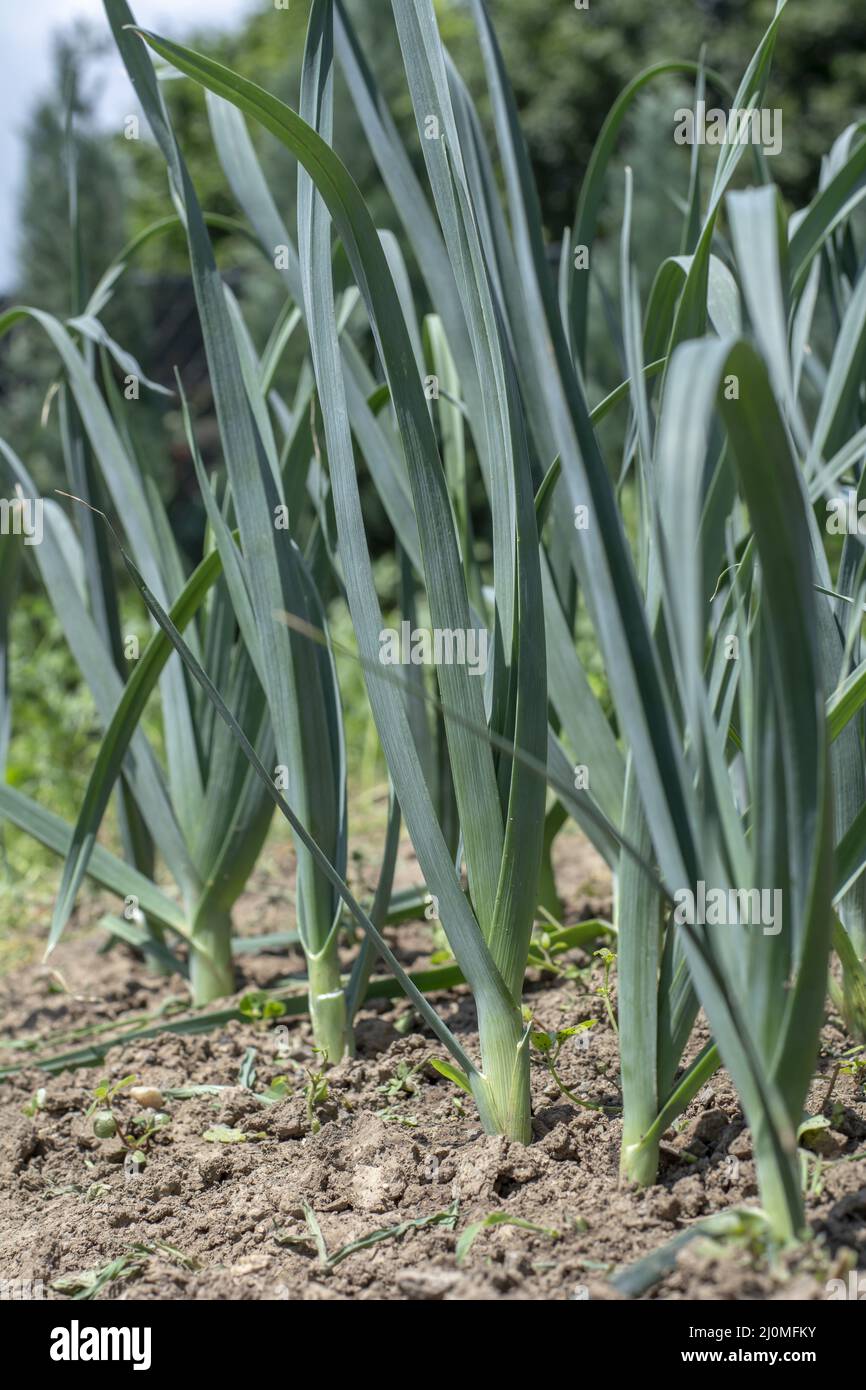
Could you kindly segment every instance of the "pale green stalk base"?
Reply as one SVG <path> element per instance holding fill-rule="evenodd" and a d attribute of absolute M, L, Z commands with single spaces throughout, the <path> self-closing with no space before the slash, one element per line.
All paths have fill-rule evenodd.
<path fill-rule="evenodd" d="M 154 973 L 159 976 L 168 977 L 173 973 L 171 961 L 154 958 L 149 964 Z M 165 944 L 166 939 L 164 930 L 159 924 L 153 923 L 145 916 L 145 924 L 150 937 L 154 941 L 161 944 Z"/>
<path fill-rule="evenodd" d="M 708 1045 L 680 1079 L 659 1113 L 653 1114 L 640 1094 L 628 1090 L 624 1080 L 623 1092 L 624 1098 L 623 1131 L 620 1158 L 620 1174 L 623 1179 L 644 1186 L 653 1185 L 657 1180 L 660 1141 L 665 1131 L 686 1109 L 700 1089 L 719 1067 L 720 1059 L 715 1045 Z"/>
<path fill-rule="evenodd" d="M 653 1186 L 657 1182 L 659 1159 L 659 1140 L 645 1137 L 634 1140 L 624 1134 L 620 1156 L 620 1176 L 623 1181 L 636 1184 L 642 1187 Z"/>
<path fill-rule="evenodd" d="M 794 1244 L 803 1237 L 806 1227 L 799 1162 L 797 1152 L 781 1157 L 772 1143 L 762 1136 L 760 1128 L 753 1129 L 753 1151 L 756 1165 L 761 1206 L 767 1219 L 772 1237 L 780 1245 Z"/>
<path fill-rule="evenodd" d="M 235 974 L 231 951 L 231 918 L 226 914 L 210 922 L 207 929 L 197 922 L 189 953 L 190 986 L 194 1007 L 202 1006 L 232 994 L 235 988 Z"/>
<path fill-rule="evenodd" d="M 529 1037 L 518 1008 L 505 1016 L 488 1018 L 482 1013 L 479 1019 L 479 1029 L 483 1072 L 471 1078 L 473 1092 L 485 1132 L 506 1137 L 522 1144 L 529 1144 L 531 1139 Z"/>
<path fill-rule="evenodd" d="M 328 948 L 319 956 L 307 955 L 310 1013 L 315 1045 L 323 1052 L 328 1063 L 335 1064 L 340 1062 L 349 1050 L 350 1031 L 345 994 L 341 980 L 339 960 L 334 949 Z"/>

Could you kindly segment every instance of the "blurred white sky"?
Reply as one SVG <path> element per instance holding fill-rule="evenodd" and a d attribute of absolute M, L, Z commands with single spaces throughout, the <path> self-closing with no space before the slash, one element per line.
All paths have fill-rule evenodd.
<path fill-rule="evenodd" d="M 48 92 L 52 76 L 52 42 L 54 33 L 80 18 L 91 21 L 109 33 L 102 0 L 0 0 L 0 215 L 0 293 L 12 288 L 15 264 L 17 209 L 21 191 L 24 157 L 22 131 L 35 103 Z M 179 38 L 193 26 L 229 27 L 258 6 L 270 5 L 273 0 L 129 0 L 136 19 L 145 26 Z M 114 52 L 99 63 L 99 118 L 104 123 L 120 122 L 125 114 L 138 110 L 122 65 Z M 97 69 L 95 63 L 89 86 L 94 89 Z"/>

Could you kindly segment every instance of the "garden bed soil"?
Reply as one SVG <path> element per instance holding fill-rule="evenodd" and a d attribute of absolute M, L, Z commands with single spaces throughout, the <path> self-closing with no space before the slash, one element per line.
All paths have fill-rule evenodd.
<path fill-rule="evenodd" d="M 660 1184 L 646 1191 L 624 1189 L 618 1182 L 619 1117 L 575 1104 L 560 1092 L 538 1056 L 532 1067 L 533 1142 L 528 1148 L 483 1134 L 472 1101 L 429 1064 L 442 1050 L 405 1000 L 375 1003 L 359 1017 L 357 1057 L 327 1072 L 327 1096 L 311 1107 L 304 1088 L 317 1065 L 306 1020 L 289 1020 L 288 1057 L 272 1022 L 233 1021 L 197 1037 L 165 1034 L 112 1049 L 103 1066 L 48 1075 L 31 1066 L 0 1085 L 0 1276 L 30 1282 L 47 1298 L 67 1298 L 112 1261 L 127 1256 L 124 1268 L 95 1291 L 100 1299 L 237 1300 L 322 1299 L 457 1300 L 614 1299 L 613 1272 L 662 1246 L 699 1217 L 758 1200 L 748 1133 L 727 1075 L 720 1071 L 695 1098 L 682 1124 L 664 1139 Z M 808 1218 L 818 1239 L 772 1266 L 755 1250 L 694 1241 L 644 1297 L 668 1299 L 822 1299 L 828 1282 L 854 1262 L 866 1267 L 866 1102 L 853 1078 L 841 1076 L 834 1085 L 825 1158 L 809 1162 Z M 124 948 L 95 956 L 101 933 L 80 929 L 54 953 L 50 966 L 26 966 L 7 975 L 0 988 L 7 1037 L 21 1040 L 156 1010 L 183 982 L 156 979 Z M 575 951 L 566 959 L 587 969 L 574 981 L 530 972 L 525 997 L 538 1026 L 551 1031 L 593 1018 L 587 1048 L 570 1039 L 561 1055 L 561 1078 L 574 1094 L 597 1105 L 617 1106 L 617 1038 L 598 991 L 602 965 Z M 115 1081 L 129 1074 L 159 1091 L 196 1085 L 226 1086 L 217 1094 L 164 1101 L 171 1122 L 153 1138 L 144 1172 L 130 1174 L 120 1139 L 97 1139 L 85 1112 L 102 1075 Z M 241 958 L 244 989 L 267 987 L 301 966 L 298 958 L 264 955 Z M 435 999 L 449 1024 L 471 1051 L 475 1044 L 472 1000 L 462 986 Z M 825 1058 L 810 1094 L 810 1111 L 821 1112 L 834 1056 L 850 1044 L 831 1018 L 824 1031 Z M 411 966 L 424 965 L 432 945 L 429 925 L 392 931 L 391 938 Z M 329 1256 L 373 1232 L 418 1223 L 325 1267 L 306 1214 L 313 1213 Z M 238 1078 L 249 1049 L 255 1049 L 255 1092 L 288 1074 L 291 1094 L 266 1106 Z M 544 1229 L 501 1224 L 481 1230 L 464 1259 L 458 1262 L 456 1244 L 468 1225 L 496 1211 Z M 595 915 L 606 904 L 578 893 L 589 878 L 585 864 L 570 873 L 569 917 Z M 123 1128 L 141 1110 L 124 1090 L 115 1105 Z M 244 1142 L 220 1142 L 202 1137 L 219 1126 L 250 1136 Z M 40 1109 L 24 1114 L 39 1087 L 46 1092 Z"/>

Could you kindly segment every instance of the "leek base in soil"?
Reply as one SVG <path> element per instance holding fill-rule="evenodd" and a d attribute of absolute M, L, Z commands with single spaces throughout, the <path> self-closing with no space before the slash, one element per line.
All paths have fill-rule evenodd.
<path fill-rule="evenodd" d="M 711 1041 L 693 1061 L 677 1082 L 658 1114 L 652 1116 L 650 1107 L 637 1096 L 630 1110 L 624 1107 L 620 1162 L 620 1175 L 625 1180 L 643 1186 L 653 1185 L 657 1181 L 660 1143 L 664 1133 L 687 1108 L 700 1090 L 719 1067 L 720 1059 L 717 1047 Z"/>
<path fill-rule="evenodd" d="M 198 1007 L 231 995 L 235 989 L 235 975 L 231 949 L 231 920 L 227 914 L 215 922 L 206 935 L 199 926 L 194 933 L 190 947 L 189 960 L 190 987 L 194 1006 Z"/>
<path fill-rule="evenodd" d="M 753 1149 L 758 1176 L 760 1203 L 766 1217 L 772 1240 L 783 1246 L 793 1244 L 803 1238 L 807 1228 L 802 1192 L 800 1168 L 796 1148 L 789 1153 L 780 1153 L 774 1141 L 774 1137 L 764 1126 L 756 1126 L 753 1133 Z"/>
<path fill-rule="evenodd" d="M 634 1183 L 642 1187 L 651 1186 L 657 1181 L 659 1158 L 659 1143 L 657 1139 L 652 1140 L 639 1136 L 634 1139 L 624 1133 L 620 1156 L 620 1176 L 625 1182 Z"/>
<path fill-rule="evenodd" d="M 334 1064 L 339 1063 L 347 1053 L 349 1041 L 349 1028 L 346 996 L 341 980 L 339 959 L 333 949 L 328 948 L 317 956 L 309 952 L 306 956 L 309 986 L 309 1006 L 315 1044 L 324 1054 L 327 1062 Z"/>
<path fill-rule="evenodd" d="M 523 1144 L 531 1142 L 529 1035 L 519 1010 L 515 1008 L 513 1013 L 503 1016 L 493 1012 L 489 1018 L 480 1009 L 479 1028 L 483 1072 L 472 1077 L 472 1090 L 485 1132 L 502 1136 Z"/>

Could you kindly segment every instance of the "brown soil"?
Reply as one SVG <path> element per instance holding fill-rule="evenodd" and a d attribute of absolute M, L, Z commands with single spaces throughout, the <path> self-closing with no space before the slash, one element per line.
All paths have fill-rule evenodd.
<path fill-rule="evenodd" d="M 163 1035 L 112 1050 L 104 1066 L 49 1076 L 31 1067 L 0 1086 L 0 1269 L 3 1279 L 41 1281 L 47 1298 L 69 1297 L 69 1277 L 131 1255 L 126 1271 L 96 1292 L 111 1299 L 608 1299 L 620 1297 L 609 1282 L 613 1271 L 658 1248 L 700 1216 L 758 1199 L 748 1137 L 729 1078 L 720 1071 L 699 1094 L 680 1127 L 666 1135 L 660 1185 L 644 1192 L 622 1189 L 617 1174 L 620 1123 L 615 1114 L 581 1108 L 562 1095 L 539 1060 L 533 1065 L 533 1143 L 528 1149 L 482 1133 L 471 1101 L 429 1065 L 443 1051 L 405 1001 L 383 1002 L 360 1016 L 357 1058 L 330 1071 L 311 1126 L 304 1084 L 316 1064 L 306 1021 L 288 1021 L 291 1054 L 280 1057 L 274 1023 L 232 1022 L 200 1036 Z M 866 1102 L 853 1079 L 841 1076 L 834 1086 L 827 1156 L 809 1162 L 808 1215 L 818 1240 L 773 1267 L 753 1251 L 695 1241 L 645 1297 L 669 1299 L 821 1299 L 826 1280 L 866 1257 Z M 155 979 L 124 949 L 96 957 L 93 932 L 79 931 L 51 957 L 58 973 L 32 965 L 7 975 L 0 988 L 7 1035 L 18 1042 L 154 1009 L 183 983 Z M 600 964 L 576 951 L 568 959 L 582 968 L 574 981 L 530 974 L 525 997 L 540 1027 L 552 1030 L 594 1017 L 588 1048 L 566 1043 L 559 1070 L 572 1093 L 596 1104 L 617 1105 L 618 1046 L 602 1000 Z M 145 1171 L 128 1176 L 120 1139 L 97 1139 L 85 1113 L 99 1078 L 130 1075 L 161 1090 L 202 1084 L 228 1087 L 216 1094 L 164 1101 L 171 1120 L 152 1140 Z M 605 885 L 603 871 L 581 842 L 565 838 L 561 882 L 568 884 L 569 919 L 603 912 L 605 903 L 585 892 Z M 315 1214 L 329 1255 L 372 1232 L 437 1216 L 324 1267 L 305 1217 L 305 1208 Z M 267 986 L 301 968 L 297 958 L 264 955 L 241 960 L 245 988 Z M 437 1006 L 471 1051 L 475 1045 L 473 1004 L 463 988 L 439 996 Z M 255 1049 L 256 1091 L 288 1073 L 293 1088 L 288 1098 L 267 1107 L 237 1082 L 247 1049 Z M 820 1112 L 834 1056 L 850 1044 L 831 1019 L 824 1036 L 826 1058 L 808 1104 Z M 503 1224 L 483 1229 L 460 1264 L 455 1249 L 465 1227 L 495 1211 L 533 1223 L 544 1231 Z M 428 925 L 392 932 L 392 941 L 416 967 L 432 947 Z M 279 893 L 258 881 L 247 905 L 259 930 L 286 929 L 265 908 Z M 219 1124 L 250 1136 L 242 1143 L 213 1142 L 202 1136 Z M 124 1129 L 140 1109 L 123 1091 L 115 1108 Z M 22 1112 L 40 1086 L 46 1095 L 35 1115 Z"/>

